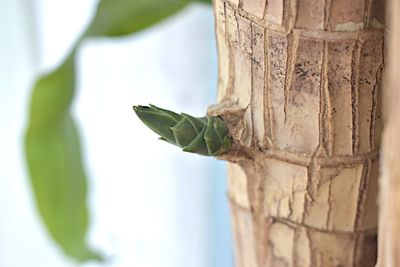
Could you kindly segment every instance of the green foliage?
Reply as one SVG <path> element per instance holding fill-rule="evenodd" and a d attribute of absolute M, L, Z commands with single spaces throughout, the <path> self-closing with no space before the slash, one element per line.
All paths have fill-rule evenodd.
<path fill-rule="evenodd" d="M 57 241 L 67 254 L 81 261 L 92 259 L 100 259 L 99 255 L 87 247 L 85 237 L 88 226 L 88 213 L 86 205 L 86 181 L 81 158 L 79 141 L 77 130 L 69 112 L 69 108 L 74 94 L 75 72 L 74 57 L 71 57 L 53 73 L 43 77 L 37 81 L 32 97 L 29 124 L 26 134 L 25 146 L 27 159 L 32 185 L 40 213 L 52 237 Z"/>
<path fill-rule="evenodd" d="M 89 28 L 87 34 L 89 36 L 120 36 L 130 34 L 145 28 L 173 14 L 188 4 L 189 0 L 109 0 L 104 0 L 99 3 L 96 15 Z"/>
<path fill-rule="evenodd" d="M 203 3 L 212 4 L 212 0 L 194 0 L 195 2 L 199 2 Z"/>
<path fill-rule="evenodd" d="M 133 108 L 140 120 L 152 130 L 160 136 L 160 139 L 180 147 L 185 151 L 208 156 L 216 156 L 227 152 L 231 148 L 232 140 L 225 122 L 220 118 L 216 116 L 209 116 L 198 118 L 196 118 L 184 113 L 178 114 L 171 111 L 159 108 L 153 105 L 148 106 L 134 106 Z"/>
<path fill-rule="evenodd" d="M 191 2 L 190 0 L 103 0 L 99 2 L 96 14 L 86 32 L 77 42 L 69 55 L 61 65 L 53 71 L 40 77 L 33 88 L 30 111 L 30 116 L 25 137 L 25 148 L 31 183 L 39 212 L 52 237 L 68 255 L 79 261 L 94 260 L 101 260 L 100 255 L 88 247 L 86 240 L 89 219 L 86 198 L 87 189 L 86 176 L 82 162 L 79 138 L 78 132 L 70 112 L 70 107 L 73 100 L 75 88 L 75 56 L 80 43 L 87 37 L 96 37 L 100 36 L 115 37 L 135 33 L 177 12 Z M 211 1 L 198 1 L 206 3 Z"/>

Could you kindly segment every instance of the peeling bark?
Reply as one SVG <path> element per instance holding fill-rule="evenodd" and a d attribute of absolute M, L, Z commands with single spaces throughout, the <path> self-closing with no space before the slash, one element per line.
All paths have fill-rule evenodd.
<path fill-rule="evenodd" d="M 210 107 L 209 114 L 222 116 L 230 125 L 230 130 L 235 140 L 236 151 L 224 156 L 229 162 L 229 189 L 236 246 L 236 265 L 245 267 L 276 266 L 322 266 L 375 266 L 376 255 L 378 151 L 381 123 L 379 102 L 383 61 L 383 44 L 384 2 L 380 0 L 214 0 L 219 58 L 219 100 L 217 105 Z"/>

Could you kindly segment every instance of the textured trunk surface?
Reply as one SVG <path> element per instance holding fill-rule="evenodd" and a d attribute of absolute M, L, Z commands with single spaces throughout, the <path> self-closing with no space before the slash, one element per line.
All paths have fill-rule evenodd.
<path fill-rule="evenodd" d="M 390 35 L 388 56 L 389 64 L 385 84 L 384 105 L 385 128 L 383 137 L 382 160 L 379 199 L 380 212 L 379 219 L 379 236 L 378 267 L 395 267 L 400 266 L 400 81 L 400 0 L 392 0 L 390 7 Z"/>
<path fill-rule="evenodd" d="M 236 265 L 245 267 L 276 266 L 325 266 L 374 266 L 376 258 L 378 152 L 381 132 L 380 99 L 381 75 L 383 64 L 384 0 L 214 0 L 219 57 L 219 103 L 209 109 L 209 113 L 221 115 L 228 121 L 238 149 L 223 158 L 235 163 L 229 163 L 229 195 L 231 203 L 236 252 Z"/>

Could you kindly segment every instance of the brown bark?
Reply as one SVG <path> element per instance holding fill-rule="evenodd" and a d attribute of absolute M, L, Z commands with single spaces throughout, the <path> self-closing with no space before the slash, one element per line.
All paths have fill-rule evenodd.
<path fill-rule="evenodd" d="M 383 42 L 384 0 L 214 0 L 219 57 L 219 103 L 208 110 L 210 114 L 218 114 L 228 121 L 237 149 L 223 158 L 235 163 L 229 163 L 229 189 L 236 246 L 236 265 L 245 267 L 276 266 L 374 266 L 376 257 L 376 239 L 377 217 L 376 205 L 379 143 L 381 127 L 380 112 L 380 91 L 383 62 Z"/>
<path fill-rule="evenodd" d="M 397 0 L 392 0 L 390 7 L 390 28 L 388 56 L 389 61 L 385 87 L 384 111 L 385 123 L 385 128 L 382 143 L 382 168 L 380 181 L 379 206 L 380 204 L 379 227 L 379 234 L 378 267 L 395 267 L 400 266 L 400 187 L 400 84 L 399 80 L 400 76 L 400 54 L 399 50 L 400 46 L 400 2 Z"/>

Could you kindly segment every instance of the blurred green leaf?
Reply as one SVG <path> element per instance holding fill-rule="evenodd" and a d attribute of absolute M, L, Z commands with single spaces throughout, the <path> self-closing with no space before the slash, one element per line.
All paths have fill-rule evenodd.
<path fill-rule="evenodd" d="M 90 36 L 120 36 L 130 34 L 152 25 L 173 14 L 188 4 L 189 0 L 104 0 L 99 3 L 96 14 L 88 30 L 87 35 Z"/>
<path fill-rule="evenodd" d="M 210 4 L 212 3 L 212 0 L 192 0 L 195 2 L 200 2 Z"/>
<path fill-rule="evenodd" d="M 89 219 L 86 201 L 87 186 L 85 173 L 82 162 L 78 131 L 70 112 L 70 106 L 73 100 L 75 88 L 75 60 L 76 50 L 85 37 L 91 36 L 95 37 L 99 36 L 114 37 L 131 34 L 146 28 L 177 12 L 191 2 L 201 2 L 208 3 L 212 1 L 202 0 L 100 0 L 96 14 L 86 32 L 76 43 L 73 50 L 63 63 L 53 71 L 39 78 L 33 88 L 30 111 L 30 117 L 25 137 L 25 145 L 26 155 L 32 186 L 40 214 L 51 236 L 60 246 L 66 254 L 80 261 L 93 260 L 101 260 L 100 255 L 88 247 L 86 240 Z"/>
<path fill-rule="evenodd" d="M 100 259 L 99 255 L 88 248 L 85 239 L 88 226 L 88 213 L 86 205 L 86 181 L 81 158 L 79 140 L 76 128 L 70 114 L 69 109 L 74 93 L 75 76 L 74 51 L 66 62 L 54 72 L 39 79 L 34 87 L 31 103 L 30 119 L 25 141 L 26 153 L 31 180 L 39 211 L 50 233 L 67 254 L 81 261 L 92 259 Z"/>

